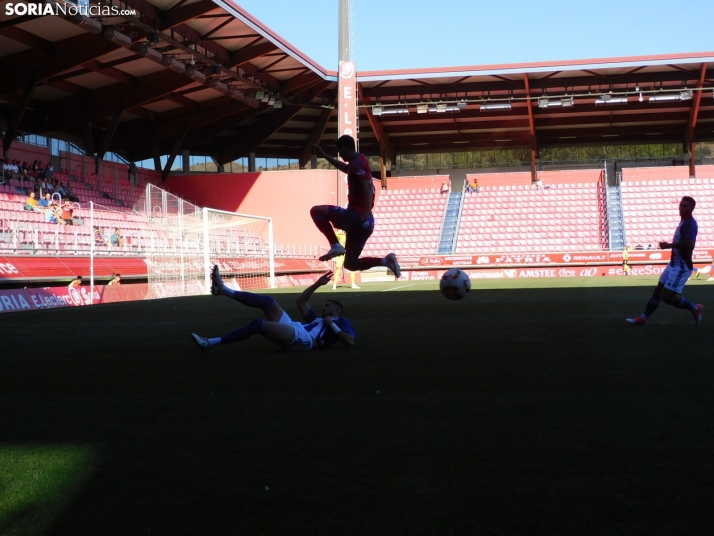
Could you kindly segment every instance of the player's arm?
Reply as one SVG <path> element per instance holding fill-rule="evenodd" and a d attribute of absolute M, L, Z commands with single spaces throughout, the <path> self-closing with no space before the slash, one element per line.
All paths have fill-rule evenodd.
<path fill-rule="evenodd" d="M 336 335 L 338 341 L 344 345 L 351 348 L 354 344 L 354 337 L 350 334 L 345 331 L 340 330 Z M 331 317 L 323 317 L 323 322 L 328 329 L 333 329 L 332 324 L 336 325 L 333 321 Z"/>
<path fill-rule="evenodd" d="M 311 308 L 308 303 L 309 300 L 315 291 L 321 286 L 325 285 L 330 282 L 334 272 L 330 271 L 320 277 L 315 283 L 304 290 L 297 299 L 296 303 L 301 314 L 304 317 L 310 312 Z"/>
<path fill-rule="evenodd" d="M 660 249 L 671 249 L 676 248 L 676 249 L 693 251 L 695 244 L 695 240 L 685 239 L 679 241 L 670 243 L 666 242 L 660 242 L 659 245 Z"/>
<path fill-rule="evenodd" d="M 324 158 L 334 166 L 344 173 L 347 173 L 349 168 L 349 164 L 331 156 L 327 154 L 321 146 L 314 144 L 313 143 L 312 147 L 315 153 Z"/>

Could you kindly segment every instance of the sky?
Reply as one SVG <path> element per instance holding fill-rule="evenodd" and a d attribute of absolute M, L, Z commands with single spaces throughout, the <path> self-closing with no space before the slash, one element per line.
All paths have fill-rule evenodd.
<path fill-rule="evenodd" d="M 351 56 L 360 71 L 520 63 L 531 62 L 714 51 L 714 34 L 711 30 L 712 11 L 704 0 L 680 0 L 676 2 L 660 0 L 597 0 L 591 3 L 580 0 L 511 1 L 451 0 L 447 2 L 419 0 L 351 0 L 352 20 Z M 326 69 L 336 70 L 338 59 L 338 0 L 233 0 L 278 35 Z"/>

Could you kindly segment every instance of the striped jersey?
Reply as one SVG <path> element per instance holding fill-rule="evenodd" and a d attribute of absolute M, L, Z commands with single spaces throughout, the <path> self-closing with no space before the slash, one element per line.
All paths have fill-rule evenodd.
<path fill-rule="evenodd" d="M 681 221 L 678 226 L 674 235 L 673 242 L 678 242 L 682 240 L 691 240 L 696 242 L 698 231 L 698 224 L 694 218 L 690 218 Z M 692 253 L 694 248 L 688 249 L 672 248 L 670 266 L 677 267 L 686 266 L 689 270 L 693 269 Z"/>
<path fill-rule="evenodd" d="M 315 341 L 315 346 L 321 348 L 327 348 L 338 341 L 337 334 L 323 322 L 323 317 L 317 317 L 315 310 L 312 309 L 304 316 L 305 324 L 303 324 L 304 329 L 312 336 Z M 343 331 L 355 338 L 357 337 L 349 320 L 343 317 L 331 317 L 333 322 Z"/>

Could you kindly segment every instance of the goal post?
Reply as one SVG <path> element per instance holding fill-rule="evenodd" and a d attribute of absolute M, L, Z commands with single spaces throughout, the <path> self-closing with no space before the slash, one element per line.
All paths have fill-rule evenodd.
<path fill-rule="evenodd" d="M 210 292 L 210 273 L 213 265 L 219 265 L 225 283 L 233 289 L 255 290 L 275 287 L 275 270 L 272 218 L 199 207 L 149 183 L 143 198 L 135 205 L 135 211 L 143 213 L 146 221 L 142 247 L 146 257 L 150 298 L 205 294 Z"/>
<path fill-rule="evenodd" d="M 210 270 L 215 263 L 219 266 L 225 282 L 237 289 L 251 290 L 275 287 L 275 266 L 272 218 L 241 213 L 236 213 L 214 209 L 203 208 L 204 245 L 204 263 L 205 267 L 204 284 L 210 290 Z"/>

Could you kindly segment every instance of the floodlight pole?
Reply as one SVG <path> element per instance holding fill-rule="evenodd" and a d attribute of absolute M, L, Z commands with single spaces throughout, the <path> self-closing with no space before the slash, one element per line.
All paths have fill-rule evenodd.
<path fill-rule="evenodd" d="M 338 60 L 347 62 L 351 61 L 350 56 L 350 0 L 339 0 L 339 38 L 338 45 L 339 49 Z"/>

